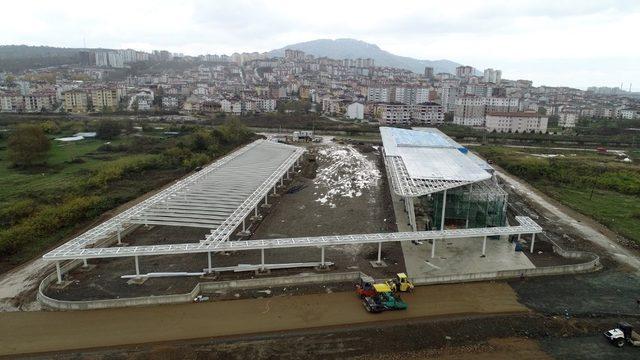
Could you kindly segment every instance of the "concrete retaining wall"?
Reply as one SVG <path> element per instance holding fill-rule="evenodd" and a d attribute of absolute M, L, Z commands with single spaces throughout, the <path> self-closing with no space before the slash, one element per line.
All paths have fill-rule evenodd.
<path fill-rule="evenodd" d="M 210 293 L 217 290 L 232 289 L 263 288 L 277 286 L 338 282 L 355 281 L 363 275 L 361 272 L 331 273 L 286 276 L 282 277 L 270 277 L 240 280 L 205 282 L 197 284 L 192 291 L 182 294 L 150 296 L 144 297 L 81 301 L 70 301 L 53 299 L 44 294 L 44 290 L 57 279 L 55 272 L 46 277 L 40 284 L 37 295 L 38 301 L 45 307 L 58 310 L 83 310 L 182 303 L 190 303 L 199 293 Z M 561 256 L 568 258 L 585 258 L 585 263 L 567 265 L 535 268 L 530 269 L 448 275 L 417 278 L 411 280 L 417 285 L 425 285 L 507 279 L 526 277 L 583 273 L 598 270 L 600 266 L 599 257 L 593 253 L 578 251 L 568 251 L 553 243 L 554 252 Z M 62 267 L 63 273 L 83 264 L 81 259 L 66 263 Z"/>
<path fill-rule="evenodd" d="M 205 282 L 197 284 L 192 291 L 182 294 L 150 296 L 144 297 L 99 300 L 77 301 L 57 300 L 44 295 L 44 290 L 52 283 L 56 281 L 56 273 L 51 274 L 41 282 L 37 296 L 38 301 L 48 308 L 59 310 L 87 310 L 139 306 L 185 303 L 190 303 L 199 293 L 209 293 L 217 290 L 230 289 L 264 288 L 274 286 L 297 285 L 351 281 L 355 282 L 362 274 L 358 272 L 350 272 L 346 273 L 333 273 L 276 277 L 269 277 L 253 279 L 227 281 Z M 80 265 L 83 261 L 78 261 L 78 265 L 70 263 L 65 265 L 71 267 Z"/>

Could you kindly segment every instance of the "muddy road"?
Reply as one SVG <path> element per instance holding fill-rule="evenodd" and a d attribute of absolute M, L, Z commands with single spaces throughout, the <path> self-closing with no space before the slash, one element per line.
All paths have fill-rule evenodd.
<path fill-rule="evenodd" d="M 376 321 L 389 321 L 403 319 L 471 314 L 526 313 L 527 309 L 516 301 L 516 295 L 508 285 L 503 283 L 441 285 L 417 288 L 415 292 L 404 296 L 409 305 L 408 310 L 371 314 L 367 313 L 354 292 L 292 296 L 282 296 L 253 299 L 204 303 L 72 312 L 22 312 L 0 313 L 0 354 L 4 355 L 86 348 L 116 346 L 131 344 L 261 333 L 318 327 L 352 325 Z"/>

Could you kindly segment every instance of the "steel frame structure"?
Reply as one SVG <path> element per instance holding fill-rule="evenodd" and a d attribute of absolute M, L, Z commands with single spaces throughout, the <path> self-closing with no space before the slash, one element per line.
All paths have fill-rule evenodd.
<path fill-rule="evenodd" d="M 283 238 L 263 240 L 242 240 L 213 243 L 192 243 L 161 245 L 95 248 L 80 248 L 61 251 L 53 251 L 43 256 L 44 260 L 55 261 L 86 259 L 170 255 L 190 253 L 204 253 L 234 251 L 306 247 L 321 247 L 338 245 L 423 240 L 434 240 L 511 235 L 536 234 L 542 232 L 542 228 L 529 217 L 519 216 L 515 218 L 520 225 L 488 228 L 456 229 L 406 232 L 342 235 L 292 238 Z"/>
<path fill-rule="evenodd" d="M 80 235 L 46 254 L 43 258 L 90 247 L 102 239 L 117 234 L 120 242 L 120 234 L 126 224 L 136 224 L 201 227 L 212 229 L 212 236 L 202 241 L 225 241 L 229 236 L 244 220 L 250 207 L 255 205 L 285 176 L 289 177 L 289 171 L 304 152 L 303 148 L 262 140 L 258 140 L 229 154 L 199 171 L 179 181 L 167 188 Z M 265 162 L 256 161 L 256 155 L 261 155 L 258 160 Z"/>
<path fill-rule="evenodd" d="M 418 179 L 410 177 L 401 157 L 395 156 L 387 156 L 383 148 L 383 154 L 385 162 L 385 166 L 389 169 L 393 191 L 397 194 L 404 197 L 416 197 L 430 194 L 470 184 L 475 183 L 472 181 L 437 179 Z"/>

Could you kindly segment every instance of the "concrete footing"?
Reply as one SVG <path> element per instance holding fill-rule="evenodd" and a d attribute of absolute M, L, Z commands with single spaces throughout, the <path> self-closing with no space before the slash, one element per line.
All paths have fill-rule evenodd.
<path fill-rule="evenodd" d="M 237 236 L 244 237 L 250 236 L 251 234 L 252 233 L 248 230 L 243 230 L 245 231 L 241 231 L 237 233 Z"/>
<path fill-rule="evenodd" d="M 86 266 L 81 266 L 77 268 L 77 271 L 82 272 L 88 272 L 96 268 L 96 265 L 92 264 L 90 264 L 85 267 Z"/>
<path fill-rule="evenodd" d="M 267 208 L 267 209 L 271 207 L 271 204 L 262 204 L 261 207 L 263 208 Z"/>
<path fill-rule="evenodd" d="M 260 215 L 256 216 L 249 217 L 251 218 L 249 219 L 253 222 L 259 221 L 262 220 L 262 216 Z"/>
<path fill-rule="evenodd" d="M 389 265 L 383 260 L 380 261 L 380 262 L 373 260 L 375 261 L 370 261 L 371 266 L 374 268 L 379 268 L 386 267 Z"/>
<path fill-rule="evenodd" d="M 132 278 L 126 282 L 128 283 L 126 284 L 133 285 L 140 285 L 144 283 L 149 278 L 145 277 L 140 277 L 136 278 Z"/>
<path fill-rule="evenodd" d="M 271 274 L 271 270 L 269 269 L 259 269 L 255 271 L 255 275 L 260 276 L 270 275 Z"/>
<path fill-rule="evenodd" d="M 330 265 L 319 265 L 314 268 L 314 269 L 321 272 L 327 272 L 332 270 Z"/>
<path fill-rule="evenodd" d="M 64 280 L 60 283 L 54 283 L 50 285 L 50 288 L 53 289 L 59 290 L 63 289 L 67 287 L 74 282 L 69 280 L 68 280 Z"/>

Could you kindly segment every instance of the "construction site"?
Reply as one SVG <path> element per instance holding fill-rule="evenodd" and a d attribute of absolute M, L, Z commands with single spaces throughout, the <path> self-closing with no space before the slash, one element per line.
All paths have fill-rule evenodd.
<path fill-rule="evenodd" d="M 610 262 L 594 247 L 567 247 L 568 231 L 533 207 L 488 163 L 435 128 L 404 129 L 380 127 L 381 142 L 362 142 L 336 139 L 327 136 L 293 141 L 270 133 L 186 177 L 135 202 L 121 212 L 49 252 L 41 258 L 53 269 L 40 283 L 35 295 L 41 309 L 75 311 L 70 330 L 109 316 L 108 337 L 97 340 L 92 337 L 62 332 L 43 344 L 24 343 L 19 330 L 6 339 L 7 354 L 52 351 L 168 341 L 339 326 L 360 326 L 365 333 L 369 322 L 387 321 L 396 326 L 404 319 L 495 315 L 494 323 L 511 322 L 505 333 L 490 332 L 487 336 L 508 337 L 543 328 L 555 334 L 567 333 L 563 325 L 531 314 L 531 310 L 562 315 L 569 312 L 566 301 L 541 301 L 562 292 L 566 286 L 560 279 L 596 273 Z M 530 345 L 533 359 L 542 353 L 538 345 L 501 343 L 490 348 L 504 350 L 505 359 Z M 188 318 L 215 319 L 216 326 L 208 329 L 161 311 L 168 305 Z M 227 341 L 196 345 L 222 356 L 230 355 Z M 175 336 L 158 332 L 162 327 L 158 316 L 182 329 Z M 118 321 L 138 320 L 143 331 L 119 331 Z M 60 322 L 67 312 L 37 312 L 52 322 Z M 455 346 L 466 346 L 481 339 L 468 335 Z M 65 343 L 65 337 L 82 336 L 82 346 Z M 349 351 L 333 349 L 330 358 L 355 355 Z M 261 342 L 260 351 L 274 355 L 275 347 Z M 320 333 L 310 335 L 315 344 L 326 344 Z M 627 288 L 633 287 L 633 279 L 616 282 Z M 442 327 L 470 334 L 449 323 Z M 251 352 L 237 352 L 232 358 L 251 356 Z M 429 346 L 449 346 L 437 341 Z M 416 325 L 415 331 L 431 325 Z M 582 312 L 595 311 L 586 305 Z M 292 352 L 290 359 L 303 354 Z"/>
<path fill-rule="evenodd" d="M 593 263 L 592 258 L 564 256 L 549 243 L 535 239 L 543 230 L 531 217 L 507 214 L 508 195 L 497 182 L 490 165 L 436 129 L 427 128 L 412 130 L 382 127 L 382 145 L 338 143 L 326 137 L 319 142 L 279 143 L 276 138 L 259 140 L 238 150 L 133 206 L 103 223 L 44 255 L 43 259 L 56 264 L 56 272 L 41 284 L 40 301 L 51 307 L 58 301 L 72 308 L 74 301 L 97 301 L 94 308 L 136 305 L 126 300 L 153 296 L 158 302 L 164 296 L 189 293 L 200 284 L 211 284 L 196 294 L 211 299 L 237 296 L 248 290 L 242 286 L 224 287 L 231 281 L 244 281 L 258 288 L 283 284 L 306 285 L 298 288 L 301 293 L 316 287 L 348 288 L 361 278 L 386 279 L 404 273 L 417 285 L 497 279 L 545 274 L 560 266 Z"/>

